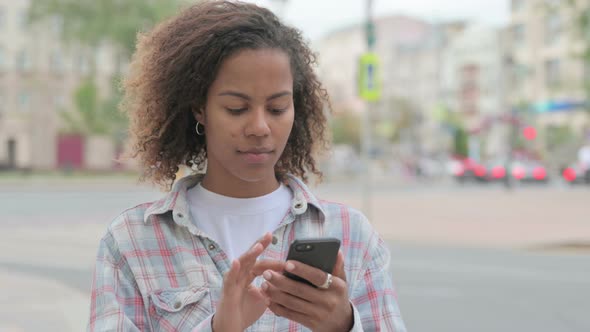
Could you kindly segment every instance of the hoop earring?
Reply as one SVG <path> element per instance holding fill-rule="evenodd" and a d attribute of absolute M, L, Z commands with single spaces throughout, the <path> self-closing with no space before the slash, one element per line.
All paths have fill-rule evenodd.
<path fill-rule="evenodd" d="M 204 128 L 205 130 L 204 126 L 197 121 L 195 128 L 196 132 L 198 136 L 203 136 L 204 134 Z M 201 131 L 199 130 L 199 126 L 200 124 L 203 128 L 203 130 Z"/>

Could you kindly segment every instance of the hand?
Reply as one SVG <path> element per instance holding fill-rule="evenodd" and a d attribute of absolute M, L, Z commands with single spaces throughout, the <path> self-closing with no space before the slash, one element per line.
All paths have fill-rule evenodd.
<path fill-rule="evenodd" d="M 328 289 L 315 288 L 306 284 L 292 280 L 275 271 L 267 270 L 262 274 L 267 281 L 262 284 L 262 288 L 269 299 L 267 303 L 270 310 L 278 315 L 299 323 L 314 331 L 349 331 L 353 325 L 353 312 L 348 296 L 346 278 L 344 270 L 344 258 L 340 251 L 333 272 L 333 281 Z M 318 286 L 323 285 L 328 275 L 323 271 L 296 261 L 288 261 L 284 266 L 287 271 L 303 278 Z"/>
<path fill-rule="evenodd" d="M 236 260 L 232 261 L 230 270 L 225 274 L 223 284 L 222 295 L 212 322 L 213 331 L 220 332 L 241 332 L 251 325 L 263 314 L 267 307 L 266 302 L 266 298 L 260 289 L 252 285 L 252 282 L 257 275 L 252 270 L 256 262 L 257 257 L 268 247 L 272 240 L 272 235 L 267 233 L 258 241 L 245 253 Z M 268 265 L 263 264 L 257 264 L 261 268 Z"/>

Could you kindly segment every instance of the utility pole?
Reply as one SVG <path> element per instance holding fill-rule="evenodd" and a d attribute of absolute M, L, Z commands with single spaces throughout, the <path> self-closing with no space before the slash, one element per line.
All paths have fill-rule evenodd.
<path fill-rule="evenodd" d="M 371 116 L 375 109 L 375 103 L 380 97 L 379 64 L 378 57 L 373 52 L 375 41 L 375 29 L 372 14 L 373 0 L 367 0 L 366 5 L 367 17 L 365 25 L 367 48 L 367 52 L 361 56 L 359 67 L 359 95 L 367 102 L 365 111 L 362 115 L 362 125 L 361 140 L 362 158 L 365 170 L 364 176 L 362 179 L 363 186 L 362 195 L 362 209 L 368 219 L 372 221 L 372 195 L 371 184 L 372 180 L 371 171 L 371 165 L 372 129 Z"/>

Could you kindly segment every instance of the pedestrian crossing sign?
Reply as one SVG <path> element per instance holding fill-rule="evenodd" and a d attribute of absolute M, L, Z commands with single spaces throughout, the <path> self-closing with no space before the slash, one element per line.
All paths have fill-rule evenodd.
<path fill-rule="evenodd" d="M 378 56 L 374 53 L 369 52 L 362 55 L 360 59 L 359 70 L 359 94 L 361 98 L 367 101 L 378 101 L 381 96 L 381 87 L 379 73 L 379 65 Z"/>

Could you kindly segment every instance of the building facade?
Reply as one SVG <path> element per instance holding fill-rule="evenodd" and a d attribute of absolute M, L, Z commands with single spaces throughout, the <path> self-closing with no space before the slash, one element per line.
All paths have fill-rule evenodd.
<path fill-rule="evenodd" d="M 95 75 L 98 85 L 104 89 L 108 87 L 111 78 L 117 68 L 113 51 L 107 47 L 100 47 L 94 50 L 62 42 L 60 37 L 62 26 L 60 18 L 54 18 L 30 25 L 28 17 L 29 0 L 0 0 L 0 168 L 29 169 L 40 170 L 57 168 L 58 156 L 59 135 L 64 129 L 59 112 L 73 110 L 73 94 L 81 82 L 91 73 L 91 69 L 95 68 Z"/>
<path fill-rule="evenodd" d="M 382 89 L 381 100 L 377 103 L 376 114 L 371 115 L 375 120 L 394 121 L 399 114 L 402 106 L 411 109 L 413 120 L 412 137 L 406 137 L 411 144 L 412 153 L 433 153 L 446 148 L 440 138 L 440 127 L 433 114 L 442 96 L 441 81 L 442 53 L 447 43 L 463 29 L 463 23 L 432 24 L 421 19 L 400 15 L 375 19 L 376 41 L 374 51 L 380 57 L 380 74 L 382 81 Z M 358 62 L 361 55 L 367 51 L 366 38 L 363 25 L 357 25 L 333 32 L 317 42 L 315 47 L 319 54 L 319 74 L 330 95 L 333 108 L 336 113 L 345 111 L 364 112 L 368 105 L 358 97 Z"/>
<path fill-rule="evenodd" d="M 588 99 L 584 87 L 588 80 L 590 69 L 581 56 L 585 43 L 576 32 L 576 14 L 587 9 L 590 4 L 587 0 L 577 0 L 577 8 L 572 8 L 567 1 L 541 0 L 512 0 L 511 7 L 510 33 L 512 77 L 511 93 L 507 96 L 512 105 L 527 104 L 536 110 L 536 118 L 539 126 L 544 127 L 555 125 L 568 125 L 580 135 L 589 128 L 588 113 L 584 112 L 584 107 L 574 105 L 581 105 Z M 559 110 L 549 106 L 556 103 L 572 105 Z"/>
<path fill-rule="evenodd" d="M 472 24 L 465 28 L 463 32 L 450 42 L 444 51 L 442 82 L 444 90 L 444 104 L 450 112 L 457 112 L 470 136 L 470 156 L 476 160 L 505 155 L 508 151 L 508 144 L 509 126 L 504 120 L 504 115 L 509 114 L 510 110 L 505 101 L 507 84 L 506 83 L 504 59 L 508 51 L 506 46 L 504 29 Z"/>

